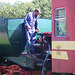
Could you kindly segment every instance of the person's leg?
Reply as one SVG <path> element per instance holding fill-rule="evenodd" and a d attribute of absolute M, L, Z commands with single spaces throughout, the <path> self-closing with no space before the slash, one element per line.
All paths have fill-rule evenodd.
<path fill-rule="evenodd" d="M 31 38 L 31 43 L 32 45 L 35 44 L 36 38 L 36 33 L 33 33 L 32 37 Z M 32 53 L 36 52 L 35 51 L 35 47 L 32 47 L 31 50 Z"/>
<path fill-rule="evenodd" d="M 26 31 L 26 49 L 28 54 L 28 50 L 30 45 L 31 36 L 29 32 L 30 31 Z"/>

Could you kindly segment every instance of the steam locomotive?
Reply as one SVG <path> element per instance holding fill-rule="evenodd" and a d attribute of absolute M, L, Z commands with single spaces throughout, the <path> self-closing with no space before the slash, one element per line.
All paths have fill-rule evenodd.
<path fill-rule="evenodd" d="M 43 19 L 41 20 L 41 19 L 39 19 L 39 23 L 42 23 L 43 20 L 44 20 L 45 23 L 43 25 L 48 26 L 48 27 L 46 27 L 47 28 L 47 30 L 42 30 L 42 28 L 39 26 L 41 31 L 42 30 L 41 34 L 44 34 L 44 36 L 42 38 L 43 38 L 43 42 L 44 42 L 43 44 L 41 43 L 42 40 L 41 39 L 40 35 L 37 35 L 37 40 L 36 40 L 36 43 L 39 43 L 41 45 L 38 47 L 38 44 L 36 44 L 34 47 L 35 47 L 35 53 L 33 54 L 30 53 L 30 54 L 27 54 L 26 50 L 25 50 L 25 46 L 26 46 L 25 28 L 24 28 L 24 23 L 23 22 L 24 22 L 24 19 L 5 19 L 2 15 L 2 18 L 0 19 L 0 73 L 1 73 L 1 75 L 6 74 L 6 75 L 25 75 L 26 74 L 26 75 L 31 75 L 33 71 L 33 75 L 34 75 L 35 71 L 37 71 L 40 70 L 41 71 L 42 70 L 43 64 L 46 64 L 46 65 L 44 65 L 44 68 L 46 68 L 46 70 L 48 70 L 48 71 L 52 69 L 50 68 L 50 63 L 51 63 L 50 57 L 51 58 L 51 56 L 50 53 L 48 54 L 47 50 L 48 51 L 49 48 L 47 43 L 49 40 L 51 40 L 51 33 L 49 29 L 51 28 L 48 25 L 50 24 L 50 20 L 47 20 L 47 19 L 45 20 L 45 19 Z M 45 24 L 48 24 L 48 25 L 45 25 Z M 47 35 L 47 34 L 50 34 L 50 35 Z M 51 43 L 49 43 L 49 46 Z M 44 72 L 42 72 L 42 75 Z M 46 21 L 48 22 L 46 23 Z M 45 47 L 44 47 L 45 44 Z M 45 31 L 47 31 L 45 32 Z M 11 71 L 13 71 L 11 72 Z M 49 30 L 49 31 L 48 31 Z M 46 34 L 46 35 L 45 35 Z M 47 36 L 46 36 L 47 35 Z M 48 38 L 48 39 L 47 38 Z M 46 42 L 46 43 L 45 43 Z M 44 49 L 45 49 L 45 50 Z M 47 52 L 47 53 L 46 52 Z M 49 68 L 50 68 L 50 69 Z M 43 69 L 44 70 L 44 69 Z M 31 73 L 30 73 L 31 72 Z M 30 73 L 30 74 L 29 73 Z M 40 75 L 40 74 L 39 75 Z"/>

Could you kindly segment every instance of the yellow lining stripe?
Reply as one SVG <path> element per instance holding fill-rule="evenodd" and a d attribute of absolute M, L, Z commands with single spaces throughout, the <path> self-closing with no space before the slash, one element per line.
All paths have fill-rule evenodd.
<path fill-rule="evenodd" d="M 66 51 L 52 51 L 52 59 L 60 59 L 69 60 L 68 56 Z"/>
<path fill-rule="evenodd" d="M 57 49 L 70 50 L 75 50 L 75 41 L 52 41 L 52 49 Z"/>

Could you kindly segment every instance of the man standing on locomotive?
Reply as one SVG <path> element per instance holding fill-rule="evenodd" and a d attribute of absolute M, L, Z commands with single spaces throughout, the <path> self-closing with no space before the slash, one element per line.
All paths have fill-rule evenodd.
<path fill-rule="evenodd" d="M 40 11 L 37 7 L 34 12 L 31 12 L 27 14 L 24 20 L 25 27 L 26 37 L 26 49 L 28 54 L 28 48 L 30 45 L 31 43 L 33 45 L 35 43 L 36 39 L 36 32 L 39 32 L 40 31 L 38 27 L 38 16 L 40 13 Z M 34 53 L 34 48 L 32 46 L 31 52 Z"/>

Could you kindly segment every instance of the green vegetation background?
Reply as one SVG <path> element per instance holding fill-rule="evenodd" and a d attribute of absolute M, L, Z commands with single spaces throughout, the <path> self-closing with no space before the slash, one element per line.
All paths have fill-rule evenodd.
<path fill-rule="evenodd" d="M 30 3 L 17 2 L 13 4 L 15 5 L 13 5 L 9 4 L 11 3 L 0 2 L 0 19 L 3 15 L 5 18 L 24 18 L 28 12 L 32 12 L 36 9 L 34 8 L 39 8 L 41 11 L 41 15 L 40 13 L 39 18 L 42 18 L 51 19 L 51 0 L 34 0 Z"/>

